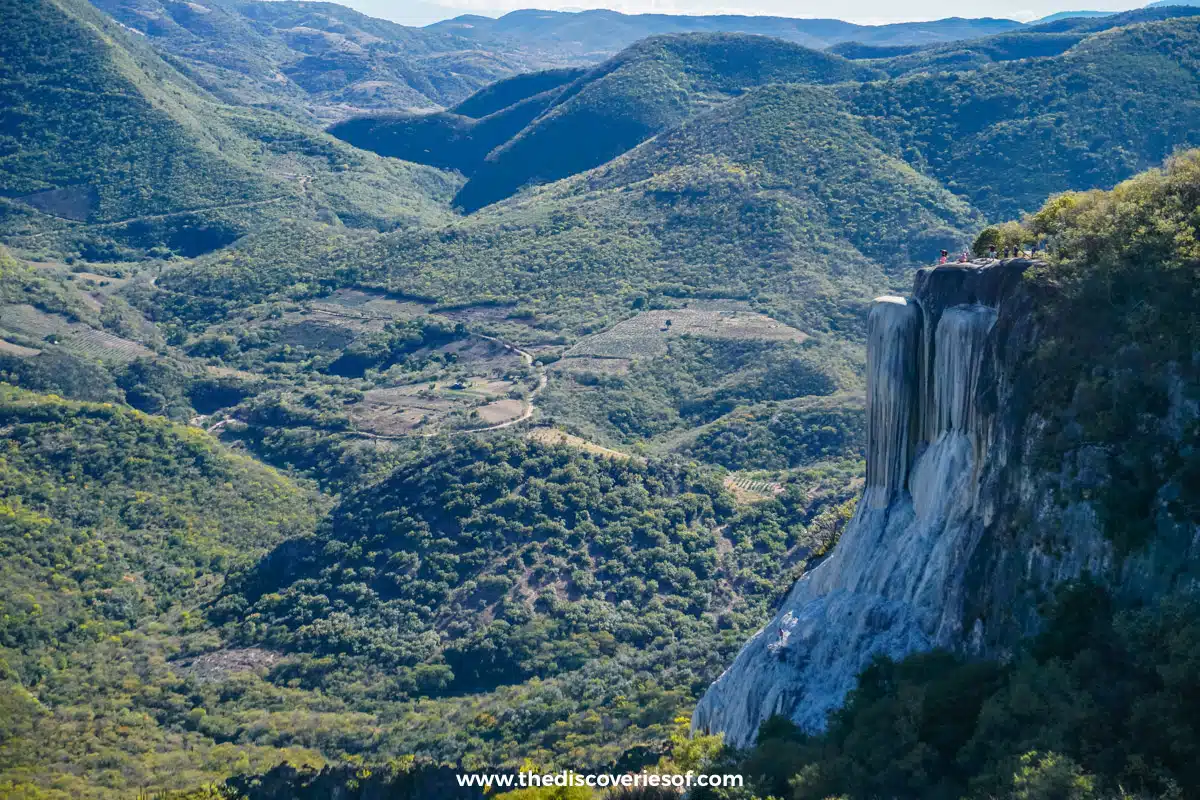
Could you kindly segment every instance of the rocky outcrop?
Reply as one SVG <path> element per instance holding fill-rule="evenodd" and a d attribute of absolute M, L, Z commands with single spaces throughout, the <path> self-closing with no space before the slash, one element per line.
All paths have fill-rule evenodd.
<path fill-rule="evenodd" d="M 922 269 L 911 298 L 879 297 L 868 318 L 867 485 L 853 517 L 831 555 L 796 582 L 773 620 L 753 637 L 696 706 L 693 729 L 721 733 L 736 747 L 751 744 L 760 724 L 775 713 L 787 716 L 807 730 L 820 730 L 876 653 L 895 658 L 937 646 L 989 657 L 1006 657 L 1021 638 L 1038 629 L 1038 609 L 1058 583 L 1089 573 L 1107 576 L 1119 592 L 1162 592 L 1196 580 L 1197 531 L 1165 519 L 1152 545 L 1135 555 L 1116 559 L 1088 490 L 1106 483 L 1106 454 L 1081 445 L 1049 465 L 1038 449 L 1044 422 L 1033 410 L 1034 383 L 1024 368 L 1038 348 L 1037 287 L 1022 277 L 1032 262 L 1013 260 Z"/>

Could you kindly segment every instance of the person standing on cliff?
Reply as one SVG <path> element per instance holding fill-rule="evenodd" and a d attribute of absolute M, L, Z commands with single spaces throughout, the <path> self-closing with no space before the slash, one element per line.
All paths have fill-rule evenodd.
<path fill-rule="evenodd" d="M 989 246 L 988 251 L 988 255 L 989 259 L 995 260 L 997 257 L 997 246 L 993 244 Z"/>
<path fill-rule="evenodd" d="M 946 264 L 948 260 L 948 251 L 943 248 L 940 252 L 939 262 L 938 260 L 939 265 Z"/>

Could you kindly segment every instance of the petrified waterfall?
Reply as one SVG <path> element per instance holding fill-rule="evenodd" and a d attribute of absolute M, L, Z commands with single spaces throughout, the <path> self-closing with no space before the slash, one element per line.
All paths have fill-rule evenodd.
<path fill-rule="evenodd" d="M 997 311 L 980 286 L 988 282 L 984 267 L 953 267 L 922 271 L 915 298 L 883 297 L 876 301 L 868 317 L 867 434 L 867 488 L 832 555 L 798 580 L 774 619 L 747 643 L 732 665 L 710 688 L 694 711 L 693 729 L 724 733 L 727 742 L 742 747 L 752 742 L 760 723 L 773 714 L 784 714 L 808 730 L 820 729 L 876 653 L 896 657 L 937 646 L 964 647 L 975 632 L 963 631 L 963 589 L 967 565 L 982 526 L 974 523 L 982 454 L 987 448 L 989 419 L 978 404 Z"/>
<path fill-rule="evenodd" d="M 918 391 L 921 369 L 920 350 L 922 314 L 915 301 L 899 297 L 886 296 L 877 298 L 868 319 L 867 411 L 868 417 L 867 462 L 867 489 L 864 501 L 875 507 L 886 506 L 895 492 L 903 486 L 918 431 Z"/>

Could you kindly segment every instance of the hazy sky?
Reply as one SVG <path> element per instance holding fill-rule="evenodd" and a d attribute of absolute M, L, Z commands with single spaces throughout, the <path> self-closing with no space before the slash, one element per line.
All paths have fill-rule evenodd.
<path fill-rule="evenodd" d="M 395 20 L 407 24 L 422 24 L 464 13 L 474 13 L 496 16 L 513 10 L 532 8 L 575 10 L 590 8 L 608 8 L 626 13 L 749 14 L 816 18 L 836 18 L 866 24 L 937 19 L 947 17 L 1000 17 L 1028 21 L 1061 11 L 1086 9 L 1112 11 L 1133 8 L 1145 4 L 1136 0 L 1062 0 L 916 0 L 900 3 L 890 0 L 840 0 L 836 2 L 781 0 L 599 0 L 590 3 L 574 0 L 337 0 L 366 13 Z"/>

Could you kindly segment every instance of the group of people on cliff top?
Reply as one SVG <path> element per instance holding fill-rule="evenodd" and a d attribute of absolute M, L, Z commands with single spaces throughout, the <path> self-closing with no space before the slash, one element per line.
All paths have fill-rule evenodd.
<path fill-rule="evenodd" d="M 1026 257 L 1035 258 L 1039 252 L 1039 243 L 1035 241 L 1027 252 L 1021 245 L 1005 246 L 1002 252 L 994 244 L 989 246 L 987 255 L 989 259 Z M 957 263 L 968 263 L 972 258 L 968 250 L 963 250 L 957 259 Z M 947 249 L 940 250 L 939 265 L 949 263 L 950 256 Z M 1049 248 L 1042 246 L 1043 251 Z"/>

